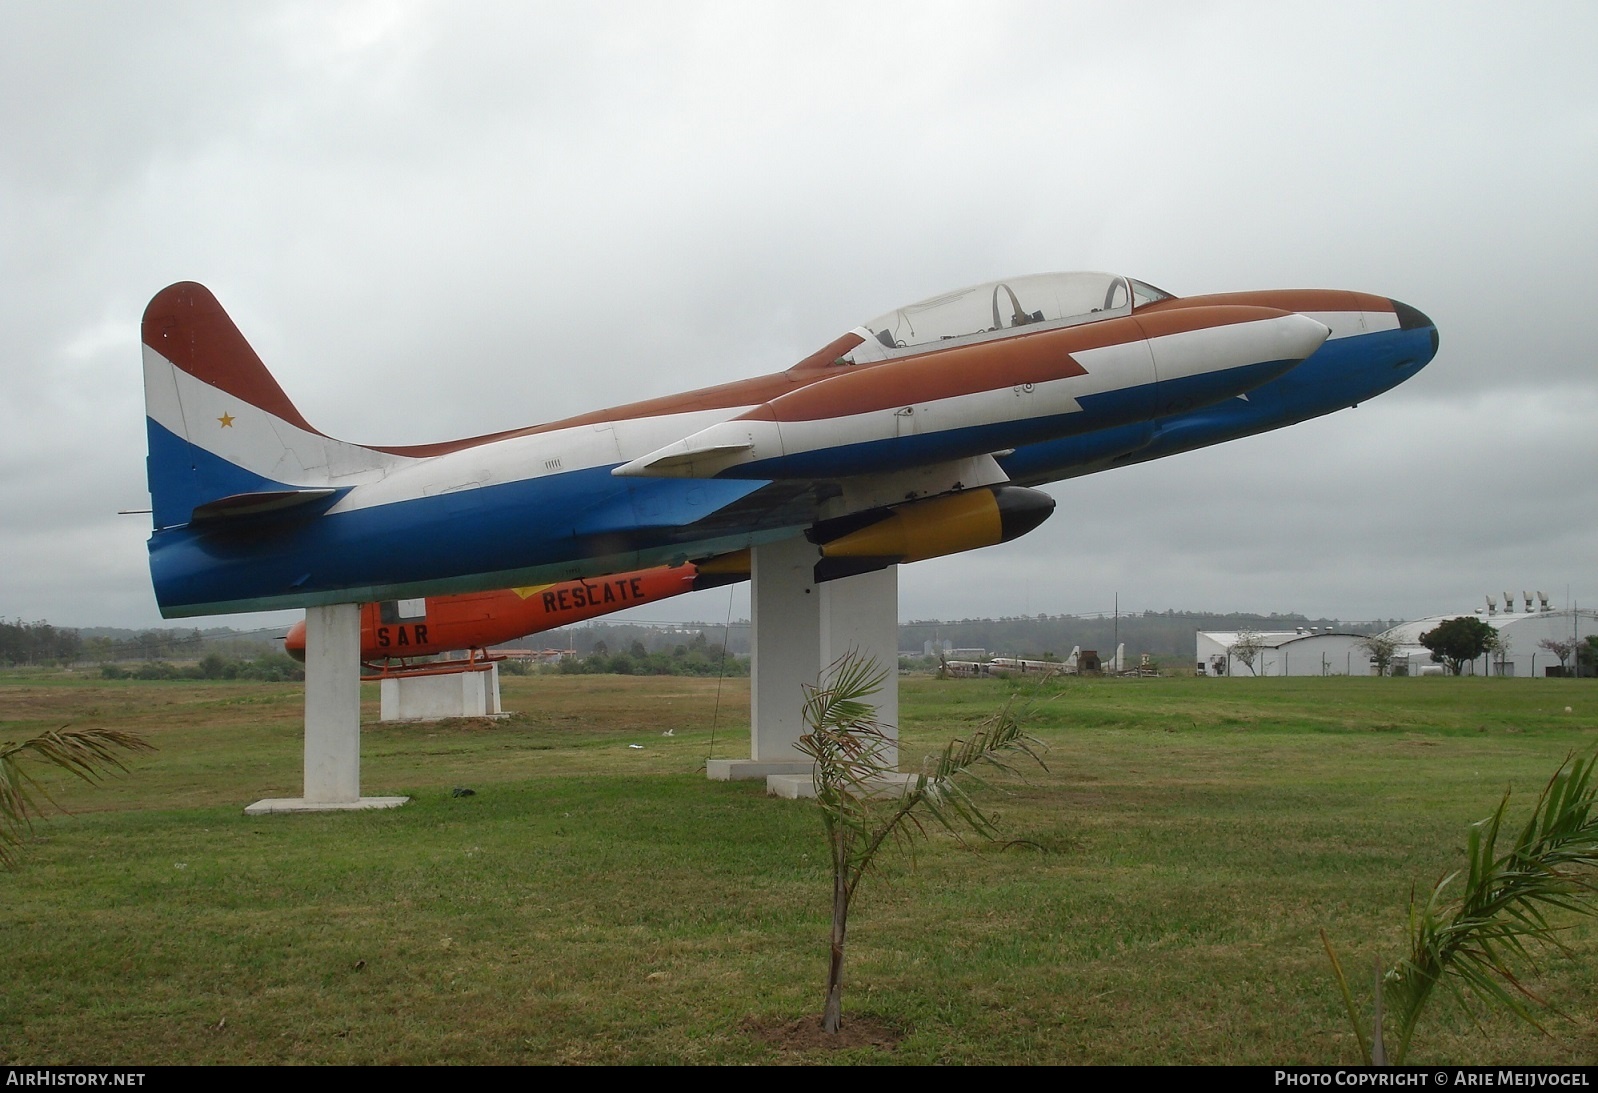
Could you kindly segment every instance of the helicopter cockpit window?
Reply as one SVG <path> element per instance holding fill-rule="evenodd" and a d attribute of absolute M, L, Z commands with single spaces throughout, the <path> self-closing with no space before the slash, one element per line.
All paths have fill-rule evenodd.
<path fill-rule="evenodd" d="M 425 597 L 393 601 L 381 601 L 379 610 L 380 621 L 385 624 L 394 624 L 424 619 L 426 615 L 426 602 Z"/>
<path fill-rule="evenodd" d="M 1134 282 L 1115 274 L 1090 272 L 1031 275 L 989 282 L 924 300 L 882 315 L 858 328 L 869 340 L 851 355 L 853 360 L 878 359 L 912 347 L 924 348 L 986 339 L 1031 325 L 1068 326 L 1128 314 L 1132 306 Z M 880 354 L 875 345 L 887 351 Z"/>

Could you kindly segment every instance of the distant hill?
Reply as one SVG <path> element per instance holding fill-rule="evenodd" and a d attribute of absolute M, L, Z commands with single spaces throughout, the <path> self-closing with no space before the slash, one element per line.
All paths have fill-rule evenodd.
<path fill-rule="evenodd" d="M 1104 656 L 1113 654 L 1117 638 L 1126 645 L 1129 658 L 1144 653 L 1163 658 L 1191 659 L 1194 654 L 1194 633 L 1199 630 L 1290 630 L 1300 626 L 1363 634 L 1380 632 L 1403 621 L 1398 619 L 1357 622 L 1292 614 L 1217 613 L 1167 610 L 1114 616 L 1041 616 L 948 620 L 914 620 L 899 627 L 899 650 L 906 653 L 923 651 L 927 642 L 950 642 L 956 648 L 983 648 L 991 654 L 1040 657 L 1049 652 L 1064 658 L 1074 646 L 1097 650 Z M 722 623 L 690 622 L 667 627 L 636 624 L 610 624 L 598 619 L 593 623 L 538 635 L 512 645 L 572 649 L 584 656 L 601 642 L 612 652 L 640 641 L 650 652 L 668 650 L 702 632 L 711 643 L 725 643 L 730 653 L 749 654 L 749 620 L 737 620 L 725 627 Z"/>

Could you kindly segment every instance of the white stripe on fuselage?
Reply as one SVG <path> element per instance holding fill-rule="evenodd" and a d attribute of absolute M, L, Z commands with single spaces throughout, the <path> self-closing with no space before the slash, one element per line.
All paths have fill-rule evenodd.
<path fill-rule="evenodd" d="M 148 345 L 143 346 L 147 416 L 170 432 L 224 460 L 278 482 L 298 486 L 350 486 L 379 479 L 392 469 L 415 461 L 411 458 L 383 453 L 305 431 L 264 410 L 200 380 L 172 364 Z"/>
<path fill-rule="evenodd" d="M 424 497 L 510 483 L 614 465 L 723 420 L 746 413 L 752 407 L 744 406 L 647 417 L 576 426 L 503 439 L 424 459 L 390 473 L 383 480 L 355 489 L 330 510 L 330 515 Z"/>
<path fill-rule="evenodd" d="M 1383 311 L 1334 311 L 1324 312 L 1306 311 L 1301 313 L 1329 327 L 1332 332 L 1328 340 L 1338 339 L 1400 328 L 1400 321 L 1396 313 Z"/>
<path fill-rule="evenodd" d="M 647 476 L 682 477 L 681 455 L 694 452 L 708 453 L 696 464 L 713 473 L 752 463 L 861 444 L 1080 412 L 1079 397 L 1153 382 L 1152 364 L 1145 341 L 1139 340 L 1102 348 L 1096 368 L 1084 374 L 1027 384 L 1009 385 L 926 401 L 918 400 L 909 382 L 898 392 L 904 400 L 857 413 L 806 419 L 743 418 L 718 422 L 698 432 L 673 438 L 671 443 L 630 457 L 638 462 L 623 473 Z"/>
<path fill-rule="evenodd" d="M 1082 398 L 1155 383 L 1155 357 L 1169 363 L 1173 378 L 1287 358 L 1292 333 L 1280 318 L 1117 343 L 1072 354 L 1089 370 L 1084 374 L 1029 384 L 1001 387 L 921 402 L 907 389 L 904 402 L 857 413 L 803 420 L 744 418 L 753 407 L 743 406 L 622 420 L 548 431 L 480 445 L 423 461 L 390 474 L 384 481 L 355 490 L 330 511 L 336 513 L 428 496 L 528 480 L 548 475 L 627 463 L 647 457 L 673 458 L 686 451 L 716 452 L 702 461 L 708 474 L 749 463 L 879 441 L 1077 413 Z"/>
<path fill-rule="evenodd" d="M 852 414 L 795 420 L 781 418 L 781 400 L 774 404 L 780 419 L 759 418 L 723 421 L 635 459 L 616 473 L 629 475 L 682 477 L 713 474 L 744 465 L 843 447 L 1079 413 L 1083 397 L 1153 385 L 1157 379 L 1177 379 L 1271 361 L 1299 359 L 1306 353 L 1306 322 L 1294 315 L 1132 340 L 1071 353 L 1087 373 L 1031 383 L 1009 384 L 929 401 L 915 399 L 913 372 L 907 373 L 898 393 L 903 401 Z M 912 362 L 883 367 L 914 367 Z"/>
<path fill-rule="evenodd" d="M 1146 343 L 1153 356 L 1155 375 L 1162 381 L 1188 378 L 1247 365 L 1302 358 L 1305 353 L 1303 317 L 1295 314 L 1247 322 L 1200 328 L 1148 338 Z M 1078 353 L 1078 360 L 1091 359 L 1091 353 Z"/>
<path fill-rule="evenodd" d="M 147 416 L 164 428 L 224 460 L 271 479 L 295 486 L 355 487 L 331 512 L 351 511 L 432 495 L 610 465 L 622 461 L 621 452 L 631 450 L 635 455 L 718 421 L 747 412 L 751 407 L 743 406 L 571 427 L 481 444 L 436 456 L 416 457 L 381 452 L 309 432 L 180 370 L 147 345 L 144 354 Z"/>
<path fill-rule="evenodd" d="M 926 435 L 992 424 L 1000 424 L 1082 412 L 1079 398 L 1126 386 L 1127 368 L 1141 366 L 1147 374 L 1145 381 L 1153 381 L 1147 353 L 1140 341 L 1108 348 L 1120 351 L 1119 372 L 1110 380 L 1111 369 L 1091 370 L 1084 374 L 1028 384 L 1010 385 L 932 400 L 918 400 L 908 391 L 904 403 L 860 413 L 820 419 L 740 422 L 730 424 L 774 426 L 780 438 L 774 446 L 785 456 L 912 435 Z M 756 458 L 764 458 L 769 453 L 757 451 Z"/>
<path fill-rule="evenodd" d="M 1074 353 L 1088 374 L 1015 387 L 1008 386 L 925 402 L 915 401 L 856 414 L 805 421 L 735 420 L 755 408 L 747 405 L 627 419 L 555 429 L 479 444 L 430 458 L 393 455 L 309 433 L 185 373 L 145 346 L 147 413 L 160 425 L 226 460 L 292 486 L 355 486 L 329 513 L 347 512 L 431 496 L 626 463 L 708 430 L 747 437 L 756 445 L 739 463 L 879 440 L 1080 412 L 1080 397 L 1149 384 L 1155 380 L 1151 350 L 1162 360 L 1162 379 L 1208 371 L 1198 365 L 1232 326 L 1136 340 Z M 1386 313 L 1337 312 L 1310 315 L 1332 329 L 1334 337 L 1398 327 L 1396 316 Z M 1232 359 L 1226 368 L 1252 362 Z M 1167 357 L 1175 374 L 1164 375 Z"/>

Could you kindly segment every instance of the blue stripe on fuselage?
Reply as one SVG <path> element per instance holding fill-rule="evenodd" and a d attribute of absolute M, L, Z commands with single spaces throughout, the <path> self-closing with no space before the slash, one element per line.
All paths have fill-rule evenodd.
<path fill-rule="evenodd" d="M 1284 375 L 1250 391 L 1245 399 L 1233 398 L 1188 412 L 1159 418 L 1148 437 L 1139 438 L 1135 429 L 1122 429 L 1023 446 L 999 463 L 1017 484 L 1041 483 L 1175 454 L 1283 427 L 1367 400 L 1410 378 L 1430 361 L 1435 352 L 1434 328 L 1425 328 L 1383 331 L 1331 340 Z"/>
<path fill-rule="evenodd" d="M 695 538 L 681 529 L 763 487 L 763 482 L 616 478 L 607 466 L 319 516 L 289 510 L 272 515 L 158 530 L 149 540 L 150 566 L 158 602 L 165 617 L 337 602 L 355 589 L 363 600 L 394 598 L 425 582 L 428 594 L 495 588 L 559 577 L 555 570 L 596 555 L 633 557 L 650 566 L 650 550 L 667 556 Z M 498 583 L 483 583 L 485 574 L 501 575 Z M 747 536 L 727 549 L 749 545 Z"/>
<path fill-rule="evenodd" d="M 147 460 L 147 480 L 152 500 L 153 524 L 157 529 L 188 523 L 195 507 L 226 497 L 244 493 L 294 489 L 296 485 L 270 479 L 245 469 L 179 437 L 147 416 L 148 455 Z"/>
<path fill-rule="evenodd" d="M 833 447 L 751 462 L 727 470 L 722 475 L 768 479 L 834 478 L 907 469 L 1040 442 L 1065 437 L 1077 439 L 1167 415 L 1182 407 L 1212 403 L 1291 369 L 1296 362 L 1279 360 L 1078 397 L 1078 412 L 933 431 Z"/>

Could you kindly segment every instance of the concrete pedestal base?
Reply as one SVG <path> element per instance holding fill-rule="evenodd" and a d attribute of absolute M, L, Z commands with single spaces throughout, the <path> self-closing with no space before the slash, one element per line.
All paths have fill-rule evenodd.
<path fill-rule="evenodd" d="M 448 718 L 505 717 L 501 707 L 498 662 L 479 662 L 456 671 L 383 677 L 380 681 L 380 720 L 385 722 L 438 720 Z"/>
<path fill-rule="evenodd" d="M 816 792 L 813 773 L 808 772 L 801 774 L 773 774 L 767 777 L 767 791 L 769 795 L 787 799 L 809 799 L 815 797 Z M 872 796 L 897 796 L 916 778 L 914 774 L 894 772 L 872 780 Z"/>
<path fill-rule="evenodd" d="M 707 774 L 710 780 L 732 781 L 755 780 L 774 775 L 801 775 L 808 778 L 813 767 L 813 761 L 807 758 L 798 760 L 747 760 L 713 759 L 707 761 Z"/>
<path fill-rule="evenodd" d="M 363 797 L 347 802 L 311 802 L 303 798 L 277 798 L 260 800 L 245 808 L 246 815 L 263 815 L 277 813 L 338 811 L 396 808 L 410 801 L 409 796 L 385 796 L 381 797 Z"/>

